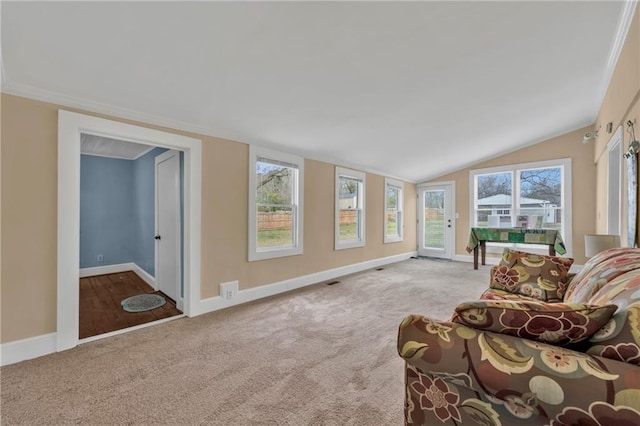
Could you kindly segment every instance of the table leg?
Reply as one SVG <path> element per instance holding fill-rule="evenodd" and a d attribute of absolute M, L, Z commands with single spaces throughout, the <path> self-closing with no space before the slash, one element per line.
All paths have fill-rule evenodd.
<path fill-rule="evenodd" d="M 555 256 L 556 254 L 556 252 L 553 244 L 550 244 L 549 247 L 549 255 L 551 256 Z"/>
<path fill-rule="evenodd" d="M 477 270 L 478 268 L 478 258 L 479 244 L 478 244 L 474 247 L 473 251 L 474 265 L 474 269 Z"/>
<path fill-rule="evenodd" d="M 482 265 L 485 265 L 486 263 L 486 241 L 480 241 L 481 253 L 481 261 Z"/>

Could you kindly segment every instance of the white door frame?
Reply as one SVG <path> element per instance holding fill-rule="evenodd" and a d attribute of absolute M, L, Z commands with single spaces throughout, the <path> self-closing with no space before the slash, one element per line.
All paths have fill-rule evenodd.
<path fill-rule="evenodd" d="M 418 229 L 418 233 L 417 237 L 418 245 L 417 250 L 419 255 L 424 255 L 448 259 L 452 259 L 455 254 L 456 216 L 455 198 L 456 194 L 455 187 L 455 181 L 443 181 L 445 182 L 425 183 L 417 185 L 418 198 L 417 209 L 418 221 L 417 225 Z M 433 189 L 444 189 L 446 195 L 449 191 L 450 201 L 450 210 L 452 211 L 447 212 L 445 203 L 445 211 L 449 217 L 445 219 L 450 221 L 451 231 L 445 235 L 444 249 L 442 253 L 430 252 L 425 252 L 424 245 L 424 204 L 423 195 L 424 191 Z"/>
<path fill-rule="evenodd" d="M 183 272 L 184 288 L 184 313 L 188 316 L 199 315 L 201 259 L 200 247 L 201 213 L 201 140 L 179 135 L 63 110 L 58 110 L 58 209 L 57 274 L 57 323 L 56 344 L 57 352 L 75 347 L 79 341 L 79 237 L 80 197 L 80 143 L 81 133 L 93 134 L 112 138 L 184 151 L 184 230 L 184 257 L 185 267 Z"/>
<path fill-rule="evenodd" d="M 180 227 L 180 201 L 179 197 L 180 191 L 180 177 L 179 156 L 180 152 L 176 150 L 169 150 L 159 155 L 154 158 L 154 214 L 155 222 L 154 231 L 156 236 L 160 235 L 159 224 L 159 201 L 158 192 L 160 189 L 158 183 L 158 165 L 172 157 L 177 157 L 177 166 L 175 181 L 178 198 L 175 205 L 176 211 L 176 219 L 177 241 L 178 247 L 176 251 L 177 258 L 176 263 L 178 269 L 177 274 L 179 278 L 181 275 L 181 263 L 180 242 L 182 237 Z M 160 291 L 160 286 L 159 273 L 160 269 L 159 244 L 163 241 L 159 240 L 155 240 L 155 249 L 154 260 L 156 280 L 156 289 Z M 182 298 L 180 280 L 178 279 L 176 283 L 176 305 L 179 310 L 183 310 L 184 304 L 184 298 Z"/>
<path fill-rule="evenodd" d="M 619 126 L 611 138 L 607 145 L 607 213 L 607 234 L 618 235 L 622 235 L 622 201 L 623 195 L 622 191 L 623 155 L 622 157 L 623 137 L 622 126 Z M 617 165 L 617 173 L 614 177 L 615 169 L 612 169 L 612 165 Z"/>

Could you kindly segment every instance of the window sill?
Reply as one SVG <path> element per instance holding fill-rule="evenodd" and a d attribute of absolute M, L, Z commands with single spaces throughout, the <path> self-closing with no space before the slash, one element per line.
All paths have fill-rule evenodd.
<path fill-rule="evenodd" d="M 249 253 L 248 258 L 248 262 L 263 260 L 300 255 L 304 253 L 302 247 L 293 247 L 295 248 L 277 249 L 264 249 Z"/>
<path fill-rule="evenodd" d="M 349 249 L 352 248 L 364 247 L 366 242 L 362 241 L 343 241 L 335 244 L 335 250 Z"/>

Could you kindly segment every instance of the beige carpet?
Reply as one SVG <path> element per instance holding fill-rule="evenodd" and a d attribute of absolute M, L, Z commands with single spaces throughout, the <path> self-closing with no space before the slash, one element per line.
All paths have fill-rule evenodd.
<path fill-rule="evenodd" d="M 488 284 L 488 266 L 474 272 L 472 264 L 420 259 L 413 259 L 343 278 L 335 285 L 320 284 L 264 300 L 193 318 L 187 318 L 79 346 L 72 350 L 0 368 L 1 403 L 1 425 L 81 424 L 86 425 L 132 424 L 247 425 L 399 425 L 403 423 L 403 364 L 395 349 L 397 325 L 408 313 L 420 313 L 448 320 L 454 306 L 461 301 L 476 299 Z"/>

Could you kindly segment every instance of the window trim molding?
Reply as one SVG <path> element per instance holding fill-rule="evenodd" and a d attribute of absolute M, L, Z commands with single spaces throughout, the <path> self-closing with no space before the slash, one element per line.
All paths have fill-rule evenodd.
<path fill-rule="evenodd" d="M 475 200 L 477 197 L 477 189 L 475 186 L 475 176 L 480 175 L 504 172 L 513 172 L 524 169 L 563 167 L 562 178 L 562 191 L 561 195 L 564 205 L 562 211 L 562 222 L 564 226 L 564 231 L 562 236 L 567 251 L 564 256 L 573 257 L 572 222 L 572 158 L 560 158 L 556 159 L 526 163 L 521 163 L 477 169 L 473 169 L 469 171 L 469 227 L 474 226 L 475 220 Z M 529 251 L 539 252 L 544 254 L 548 254 L 546 248 L 538 250 L 535 245 L 528 244 L 524 245 L 513 244 L 516 248 Z M 492 250 L 488 247 L 494 243 L 487 243 L 487 252 L 502 253 L 503 244 L 498 251 Z M 515 192 L 519 190 L 518 179 L 513 183 Z"/>
<path fill-rule="evenodd" d="M 384 181 L 383 197 L 384 201 L 383 220 L 383 235 L 385 244 L 400 242 L 404 241 L 404 183 L 398 180 L 386 177 L 385 176 Z M 391 236 L 387 234 L 387 191 L 389 186 L 395 187 L 399 189 L 397 204 L 398 206 L 397 210 L 400 215 L 400 220 L 398 225 L 398 236 Z"/>
<path fill-rule="evenodd" d="M 248 262 L 298 255 L 303 254 L 304 206 L 304 158 L 296 155 L 270 149 L 254 145 L 249 145 L 249 181 L 248 204 Z M 296 244 L 290 247 L 283 248 L 275 247 L 259 249 L 257 246 L 257 217 L 256 194 L 257 187 L 256 180 L 256 164 L 259 157 L 277 160 L 297 165 L 298 169 L 297 190 L 297 197 L 295 222 L 293 231 L 297 237 Z"/>
<path fill-rule="evenodd" d="M 366 246 L 365 224 L 366 208 L 366 173 L 337 166 L 335 168 L 334 195 L 334 249 L 339 250 Z M 339 186 L 340 177 L 346 177 L 361 180 L 362 183 L 361 218 L 359 225 L 361 239 L 357 240 L 340 241 L 340 226 L 339 222 L 340 218 L 340 184 Z"/>
<path fill-rule="evenodd" d="M 607 156 L 607 211 L 606 222 L 607 234 L 616 234 L 623 238 L 623 200 L 625 196 L 623 188 L 623 184 L 624 164 L 622 152 L 624 147 L 622 125 L 618 127 L 607 144 L 606 148 Z M 610 229 L 613 222 L 612 213 L 616 213 L 616 208 L 618 213 L 616 219 L 618 226 L 618 231 Z M 617 176 L 613 176 L 612 171 L 612 162 L 615 162 L 619 172 Z M 613 194 L 617 189 L 618 200 L 614 200 Z M 618 157 L 612 156 L 612 153 Z"/>

